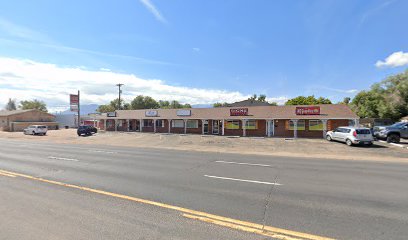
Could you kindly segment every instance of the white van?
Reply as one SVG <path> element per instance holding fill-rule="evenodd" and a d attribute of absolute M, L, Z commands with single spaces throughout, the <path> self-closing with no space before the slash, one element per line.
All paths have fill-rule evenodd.
<path fill-rule="evenodd" d="M 43 125 L 31 125 L 24 129 L 24 134 L 35 135 L 46 135 L 46 134 L 48 130 L 47 126 Z"/>

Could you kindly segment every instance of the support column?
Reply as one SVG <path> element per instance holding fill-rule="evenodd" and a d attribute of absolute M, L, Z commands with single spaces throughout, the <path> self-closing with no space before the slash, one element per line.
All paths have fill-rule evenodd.
<path fill-rule="evenodd" d="M 154 133 L 156 133 L 156 119 L 153 119 L 153 123 Z"/>
<path fill-rule="evenodd" d="M 117 123 L 117 119 L 114 120 L 115 127 L 115 131 L 117 131 L 117 127 L 118 127 Z"/>
<path fill-rule="evenodd" d="M 184 123 L 184 134 L 188 133 L 187 132 L 187 120 L 185 119 L 183 119 Z"/>
<path fill-rule="evenodd" d="M 225 125 L 224 127 L 225 123 L 225 119 L 223 119 L 222 122 L 222 134 L 224 137 L 225 133 Z"/>
<path fill-rule="evenodd" d="M 272 129 L 272 136 L 276 135 L 275 134 L 275 127 L 274 120 L 271 121 L 272 127 L 271 125 Z"/>
<path fill-rule="evenodd" d="M 204 121 L 206 121 L 202 119 L 201 121 L 202 125 L 202 135 L 204 135 Z"/>
<path fill-rule="evenodd" d="M 272 128 L 273 124 L 272 126 L 273 123 L 272 120 L 268 120 L 267 123 L 267 137 L 271 137 Z"/>
<path fill-rule="evenodd" d="M 243 135 L 245 138 L 246 134 L 246 124 L 247 120 L 243 119 L 242 121 L 242 125 Z"/>
<path fill-rule="evenodd" d="M 143 119 L 140 119 L 139 127 L 140 131 L 141 132 L 142 132 L 143 124 Z"/>
<path fill-rule="evenodd" d="M 104 119 L 104 130 L 107 131 L 107 119 Z"/>
<path fill-rule="evenodd" d="M 297 126 L 298 120 L 289 120 L 293 122 L 294 126 L 294 137 L 296 140 L 297 136 Z"/>
<path fill-rule="evenodd" d="M 320 120 L 322 121 L 323 127 L 323 138 L 326 138 L 327 130 L 327 121 L 329 120 L 325 119 Z"/>
<path fill-rule="evenodd" d="M 359 119 L 355 119 L 354 122 L 355 123 L 355 127 L 359 127 L 360 123 L 359 125 Z"/>
<path fill-rule="evenodd" d="M 129 127 L 130 121 L 128 118 L 126 122 L 127 124 L 127 132 L 131 131 L 130 130 L 130 125 Z"/>
<path fill-rule="evenodd" d="M 171 133 L 171 119 L 166 120 L 168 121 L 168 133 Z"/>

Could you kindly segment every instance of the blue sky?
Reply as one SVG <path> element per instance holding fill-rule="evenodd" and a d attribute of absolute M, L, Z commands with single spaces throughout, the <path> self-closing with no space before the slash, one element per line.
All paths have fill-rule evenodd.
<path fill-rule="evenodd" d="M 54 109 L 67 107 L 67 94 L 78 88 L 83 92 L 83 103 L 104 103 L 116 97 L 115 83 L 123 81 L 125 98 L 129 100 L 137 94 L 144 94 L 163 99 L 175 99 L 186 102 L 207 104 L 216 101 L 237 101 L 254 93 L 267 95 L 269 99 L 283 103 L 285 99 L 301 95 L 313 95 L 328 97 L 335 101 L 355 94 L 357 90 L 362 90 L 392 74 L 404 71 L 408 65 L 408 36 L 407 19 L 408 1 L 400 0 L 378 1 L 331 0 L 311 1 L 229 0 L 183 1 L 179 0 L 61 1 L 42 0 L 32 1 L 15 0 L 0 2 L 0 98 L 3 103 L 8 97 L 18 98 L 41 98 Z"/>

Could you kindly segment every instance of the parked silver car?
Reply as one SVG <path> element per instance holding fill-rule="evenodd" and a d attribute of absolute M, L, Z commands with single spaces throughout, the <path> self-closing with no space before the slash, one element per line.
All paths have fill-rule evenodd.
<path fill-rule="evenodd" d="M 344 142 L 349 146 L 351 146 L 355 144 L 366 145 L 372 145 L 374 140 L 370 129 L 368 128 L 345 127 L 344 127 L 340 127 L 332 131 L 328 131 L 326 135 L 326 139 L 329 141 L 333 141 L 332 140 Z"/>

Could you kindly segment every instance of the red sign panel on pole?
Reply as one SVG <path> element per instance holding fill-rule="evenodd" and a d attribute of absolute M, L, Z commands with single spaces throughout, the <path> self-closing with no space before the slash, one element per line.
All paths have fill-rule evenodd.
<path fill-rule="evenodd" d="M 248 108 L 237 108 L 233 109 L 230 109 L 230 116 L 247 116 L 248 114 Z"/>
<path fill-rule="evenodd" d="M 296 107 L 296 115 L 320 115 L 320 107 L 318 106 L 314 106 L 310 107 Z"/>
<path fill-rule="evenodd" d="M 70 94 L 70 105 L 78 105 L 79 101 L 79 99 L 78 95 Z"/>

